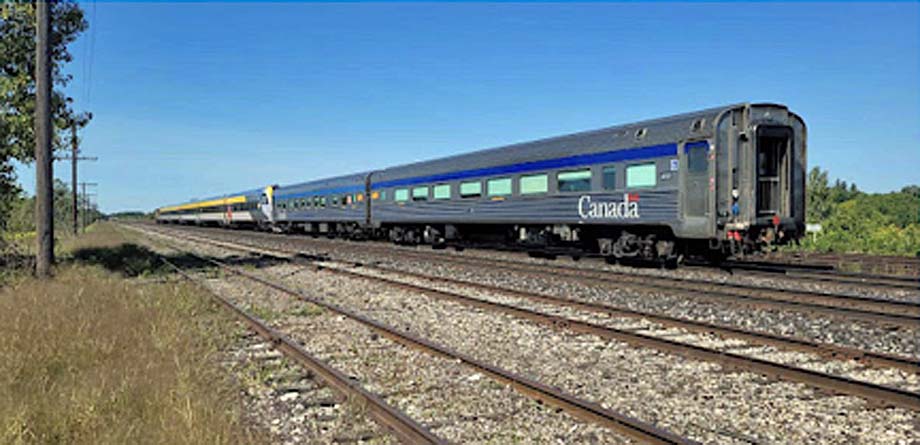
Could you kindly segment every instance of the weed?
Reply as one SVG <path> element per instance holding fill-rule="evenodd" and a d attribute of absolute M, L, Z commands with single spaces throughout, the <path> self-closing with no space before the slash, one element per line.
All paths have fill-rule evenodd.
<path fill-rule="evenodd" d="M 156 444 L 216 444 L 257 443 L 256 434 L 241 424 L 239 387 L 219 364 L 221 351 L 237 329 L 231 317 L 195 287 L 184 283 L 135 286 L 113 271 L 131 275 L 160 272 L 149 253 L 138 247 L 124 247 L 124 239 L 102 226 L 69 242 L 73 260 L 56 268 L 54 279 L 42 281 L 23 276 L 0 289 L 0 443 L 19 444 L 45 443 L 98 444 L 151 443 Z"/>

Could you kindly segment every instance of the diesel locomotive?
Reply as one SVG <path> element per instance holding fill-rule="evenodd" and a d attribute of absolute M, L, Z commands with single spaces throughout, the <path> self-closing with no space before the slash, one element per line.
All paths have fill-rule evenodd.
<path fill-rule="evenodd" d="M 157 209 L 156 218 L 159 223 L 205 224 L 362 239 L 383 239 L 403 244 L 428 244 L 436 247 L 493 244 L 538 252 L 577 251 L 602 255 L 607 258 L 674 262 L 687 255 L 716 259 L 753 253 L 781 244 L 797 241 L 804 234 L 806 159 L 806 128 L 803 120 L 782 104 L 744 103 L 494 148 L 433 160 L 285 186 L 271 185 L 258 189 Z"/>

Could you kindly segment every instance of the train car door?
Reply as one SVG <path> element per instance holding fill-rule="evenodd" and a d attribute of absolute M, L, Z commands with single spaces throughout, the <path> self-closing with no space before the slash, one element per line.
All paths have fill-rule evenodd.
<path fill-rule="evenodd" d="M 274 223 L 274 212 L 273 197 L 274 187 L 270 186 L 265 188 L 260 198 L 259 207 L 262 214 L 268 223 Z"/>
<path fill-rule="evenodd" d="M 685 221 L 694 227 L 695 231 L 708 229 L 710 203 L 712 192 L 710 185 L 710 169 L 712 168 L 710 160 L 710 145 L 708 141 L 699 141 L 687 142 L 683 143 L 683 155 L 682 172 L 684 193 L 683 194 L 684 200 L 682 208 Z"/>

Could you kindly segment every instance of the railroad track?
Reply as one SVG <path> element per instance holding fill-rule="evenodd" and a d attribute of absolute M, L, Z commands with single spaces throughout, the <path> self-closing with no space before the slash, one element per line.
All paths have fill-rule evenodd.
<path fill-rule="evenodd" d="M 177 273 L 196 284 L 213 298 L 243 321 L 248 327 L 273 345 L 275 349 L 299 363 L 314 373 L 339 395 L 342 400 L 356 400 L 367 408 L 368 415 L 403 442 L 409 444 L 447 444 L 448 442 L 437 436 L 404 413 L 392 407 L 376 395 L 368 391 L 344 374 L 305 350 L 294 340 L 271 327 L 265 322 L 212 290 L 200 279 L 192 275 L 161 256 L 162 261 Z"/>
<path fill-rule="evenodd" d="M 507 259 L 420 251 L 370 243 L 351 244 L 320 239 L 303 239 L 304 242 L 327 243 L 337 249 L 351 249 L 360 253 L 376 252 L 385 255 L 391 255 L 397 252 L 400 257 L 419 260 L 511 271 L 543 279 L 549 277 L 577 283 L 589 283 L 618 289 L 627 288 L 636 292 L 654 291 L 706 301 L 758 308 L 791 310 L 896 327 L 920 328 L 920 304 L 895 300 L 842 295 L 802 290 L 795 290 L 730 283 L 721 283 L 708 280 L 641 274 L 636 275 L 621 271 L 601 270 L 554 264 L 543 264 Z M 255 238 L 269 240 L 279 240 L 278 236 L 254 232 L 246 235 Z M 224 233 L 205 230 L 205 233 Z"/>
<path fill-rule="evenodd" d="M 328 259 L 304 256 L 299 251 L 273 246 L 270 251 L 265 247 L 242 243 L 221 241 L 194 236 L 169 233 L 174 237 L 226 249 L 269 256 L 299 263 L 353 278 L 370 280 L 485 309 L 501 312 L 543 324 L 588 334 L 712 362 L 731 368 L 754 372 L 778 378 L 807 384 L 830 391 L 854 395 L 881 404 L 920 410 L 920 395 L 905 390 L 818 372 L 789 365 L 736 354 L 729 351 L 678 342 L 665 338 L 607 326 L 474 297 L 432 286 L 418 284 L 405 278 L 445 283 L 512 295 L 541 303 L 571 307 L 581 310 L 621 317 L 645 318 L 663 325 L 698 332 L 710 332 L 759 344 L 766 344 L 821 355 L 835 355 L 848 358 L 861 358 L 864 362 L 877 366 L 899 368 L 916 374 L 920 372 L 920 365 L 908 358 L 813 343 L 803 340 L 744 330 L 736 328 L 644 313 L 602 304 L 589 303 L 494 286 L 403 271 L 372 264 L 356 264 L 352 262 L 329 267 L 336 262 Z M 388 276 L 368 274 L 368 269 L 383 272 Z M 403 278 L 392 278 L 393 274 Z"/>
<path fill-rule="evenodd" d="M 499 382 L 510 386 L 530 398 L 563 410 L 577 418 L 603 426 L 646 443 L 659 444 L 695 444 L 696 442 L 621 413 L 603 407 L 596 403 L 585 400 L 539 382 L 481 361 L 475 358 L 417 336 L 395 327 L 376 321 L 344 307 L 326 301 L 280 284 L 274 280 L 257 275 L 212 258 L 206 258 L 189 251 L 176 247 L 173 242 L 171 248 L 185 252 L 189 255 L 229 273 L 353 320 L 385 337 L 405 346 L 461 363 Z M 140 229 L 142 233 L 150 231 L 175 238 L 183 238 L 175 234 L 147 228 Z M 288 339 L 276 331 L 265 331 L 273 341 Z M 257 321 L 256 330 L 260 332 L 271 329 L 264 323 L 247 314 L 252 319 Z M 406 443 L 440 443 L 419 441 L 407 437 Z M 239 308 L 224 300 L 239 314 L 246 313 Z M 300 347 L 288 338 L 291 344 L 287 348 Z"/>
<path fill-rule="evenodd" d="M 774 278 L 779 275 L 783 275 L 792 279 L 828 283 L 898 290 L 920 290 L 920 274 L 913 276 L 904 276 L 842 271 L 830 266 L 808 265 L 761 261 L 730 261 L 722 263 L 719 267 L 732 273 L 739 271 L 746 274 Z M 713 265 L 695 262 L 687 262 L 684 267 L 695 267 L 711 269 Z"/>
<path fill-rule="evenodd" d="M 831 266 L 838 270 L 858 271 L 869 274 L 882 274 L 890 276 L 901 276 L 911 278 L 920 277 L 920 258 L 913 258 L 909 257 L 834 253 L 818 253 L 802 252 L 800 253 L 786 253 L 767 255 L 768 259 L 780 264 L 797 265 L 807 264 Z"/>

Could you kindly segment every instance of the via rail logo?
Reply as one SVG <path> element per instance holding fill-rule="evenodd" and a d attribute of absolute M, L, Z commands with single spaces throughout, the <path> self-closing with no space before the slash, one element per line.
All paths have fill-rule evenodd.
<path fill-rule="evenodd" d="M 639 198 L 638 194 L 632 193 L 624 193 L 621 201 L 607 201 L 595 200 L 589 195 L 582 195 L 578 201 L 578 210 L 579 216 L 583 219 L 636 219 L 640 218 L 639 209 Z"/>

